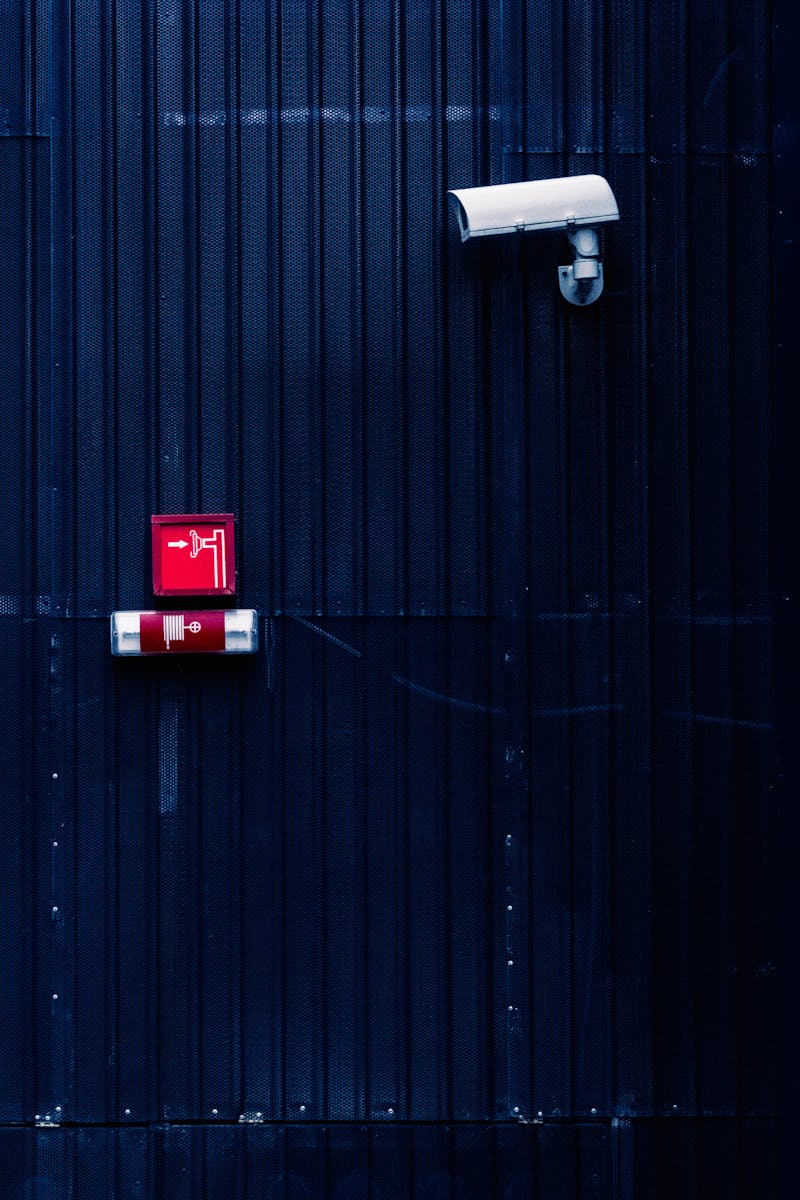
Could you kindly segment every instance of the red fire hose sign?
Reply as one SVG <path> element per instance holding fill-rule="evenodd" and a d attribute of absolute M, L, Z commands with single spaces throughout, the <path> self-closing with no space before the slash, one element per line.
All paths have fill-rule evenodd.
<path fill-rule="evenodd" d="M 236 589 L 234 539 L 234 518 L 232 514 L 182 514 L 178 515 L 155 515 L 151 517 L 152 529 L 153 585 L 155 594 L 160 596 L 201 595 L 233 595 Z"/>
<path fill-rule="evenodd" d="M 224 611 L 200 611 L 196 612 L 142 612 L 139 617 L 140 650 L 141 654 L 170 652 L 179 653 L 196 653 L 223 652 L 226 648 Z"/>

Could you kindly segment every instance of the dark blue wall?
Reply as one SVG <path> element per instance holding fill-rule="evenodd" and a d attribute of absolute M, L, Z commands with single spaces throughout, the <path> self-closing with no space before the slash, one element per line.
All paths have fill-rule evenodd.
<path fill-rule="evenodd" d="M 0 3 L 0 221 L 2 485 L 6 515 L 0 637 L 7 700 L 0 747 L 5 838 L 0 863 L 0 1196 L 37 1198 L 485 1197 L 620 1200 L 791 1196 L 781 1049 L 791 961 L 780 784 L 777 625 L 785 581 L 774 550 L 788 487 L 779 407 L 792 373 L 780 354 L 776 272 L 792 175 L 777 152 L 794 147 L 786 61 L 774 49 L 797 19 L 758 0 L 477 0 L 470 3 L 373 0 L 91 0 L 77 5 Z M 261 653 L 248 660 L 111 660 L 107 614 L 150 605 L 149 515 L 168 511 L 236 512 L 240 604 L 260 610 Z M 460 243 L 446 189 L 591 171 L 607 175 L 622 214 L 603 234 L 606 293 L 586 311 L 563 304 L 555 270 L 568 248 L 559 234 Z M 773 102 L 784 126 L 773 144 Z"/>

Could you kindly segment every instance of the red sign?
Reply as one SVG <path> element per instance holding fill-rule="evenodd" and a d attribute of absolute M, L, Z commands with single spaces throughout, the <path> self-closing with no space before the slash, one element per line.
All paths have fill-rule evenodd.
<path fill-rule="evenodd" d="M 116 656 L 126 656 L 197 653 L 202 654 L 255 654 L 258 648 L 258 612 L 253 609 L 226 609 L 193 611 L 119 611 L 111 614 L 110 629 L 111 653 Z"/>
<path fill-rule="evenodd" d="M 143 612 L 139 614 L 140 653 L 198 653 L 223 652 L 226 648 L 225 625 L 225 611 L 200 611 L 196 612 Z"/>
<path fill-rule="evenodd" d="M 152 515 L 152 557 L 154 594 L 162 596 L 199 595 L 231 595 L 235 593 L 234 518 L 232 514 Z"/>

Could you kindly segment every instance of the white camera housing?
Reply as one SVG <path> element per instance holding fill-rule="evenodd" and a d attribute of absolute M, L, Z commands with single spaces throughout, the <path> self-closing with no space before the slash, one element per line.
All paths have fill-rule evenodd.
<path fill-rule="evenodd" d="M 618 206 L 610 186 L 602 176 L 590 174 L 560 178 L 450 190 L 448 196 L 457 216 L 462 242 L 477 237 L 518 232 L 561 230 L 566 232 L 576 255 L 574 264 L 559 267 L 559 281 L 562 293 L 572 304 L 585 305 L 597 299 L 603 288 L 602 265 L 599 260 L 599 243 L 596 226 L 619 219 Z"/>

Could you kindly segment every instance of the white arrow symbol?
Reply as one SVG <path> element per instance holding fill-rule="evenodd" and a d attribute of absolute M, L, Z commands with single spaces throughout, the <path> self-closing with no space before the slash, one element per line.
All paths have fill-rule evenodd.
<path fill-rule="evenodd" d="M 168 548 L 178 548 L 182 549 L 187 547 L 189 545 L 188 541 L 180 540 L 178 541 L 168 542 Z"/>

